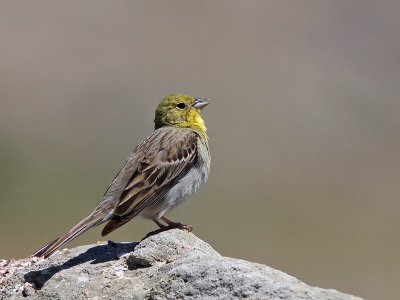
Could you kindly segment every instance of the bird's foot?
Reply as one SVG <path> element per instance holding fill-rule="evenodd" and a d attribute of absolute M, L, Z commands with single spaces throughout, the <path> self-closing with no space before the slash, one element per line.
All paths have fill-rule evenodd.
<path fill-rule="evenodd" d="M 174 229 L 176 228 L 188 231 L 188 232 L 192 232 L 193 231 L 193 227 L 192 225 L 188 225 L 177 222 L 176 223 L 170 224 L 168 224 L 165 228 L 165 230 Z"/>
<path fill-rule="evenodd" d="M 157 219 L 153 219 L 153 220 L 160 228 L 160 229 L 149 232 L 142 240 L 143 240 L 153 235 L 172 229 L 180 229 L 188 231 L 186 232 L 191 232 L 193 231 L 193 227 L 192 225 L 188 225 L 177 222 L 174 222 L 164 217 L 159 218 L 168 224 L 166 225 L 160 222 L 161 221 Z"/>
<path fill-rule="evenodd" d="M 192 225 L 186 225 L 178 222 L 174 222 L 170 220 L 165 217 L 161 217 L 160 219 L 164 221 L 164 222 L 168 224 L 166 227 L 168 229 L 177 228 L 185 230 L 192 233 L 193 227 Z M 160 227 L 161 229 L 163 225 L 165 229 L 165 225 L 164 225 L 159 222 L 160 221 L 156 222 Z M 162 225 L 161 227 L 160 225 L 160 224 Z"/>

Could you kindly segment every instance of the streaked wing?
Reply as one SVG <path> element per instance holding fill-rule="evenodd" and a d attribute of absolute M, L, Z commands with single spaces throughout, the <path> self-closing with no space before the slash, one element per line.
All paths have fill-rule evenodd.
<path fill-rule="evenodd" d="M 190 170 L 196 162 L 197 154 L 197 142 L 198 136 L 194 131 L 185 130 L 167 129 L 169 130 L 161 130 L 157 136 L 146 141 L 141 150 L 143 153 L 142 158 L 123 192 L 114 211 L 114 215 L 121 217 L 127 215 L 131 218 L 154 204 L 162 198 L 172 185 Z"/>

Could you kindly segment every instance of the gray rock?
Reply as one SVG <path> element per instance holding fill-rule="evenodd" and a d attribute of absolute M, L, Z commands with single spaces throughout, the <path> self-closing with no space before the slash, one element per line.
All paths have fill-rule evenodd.
<path fill-rule="evenodd" d="M 289 275 L 264 265 L 222 256 L 209 245 L 192 234 L 185 231 L 176 229 L 163 232 L 151 236 L 138 243 L 116 243 L 110 242 L 84 246 L 58 252 L 48 259 L 29 258 L 16 261 L 0 260 L 0 299 L 181 299 L 347 299 L 361 299 L 335 290 L 312 287 Z"/>

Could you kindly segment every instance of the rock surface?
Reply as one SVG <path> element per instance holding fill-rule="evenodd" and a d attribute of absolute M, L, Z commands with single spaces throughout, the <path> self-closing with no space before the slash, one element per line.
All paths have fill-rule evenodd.
<path fill-rule="evenodd" d="M 309 286 L 293 277 L 264 265 L 222 256 L 209 245 L 192 234 L 176 229 L 150 236 L 139 243 L 116 243 L 112 242 L 83 246 L 58 252 L 48 259 L 29 258 L 16 261 L 0 260 L 0 299 L 178 299 L 346 299 L 361 299 L 333 290 Z"/>

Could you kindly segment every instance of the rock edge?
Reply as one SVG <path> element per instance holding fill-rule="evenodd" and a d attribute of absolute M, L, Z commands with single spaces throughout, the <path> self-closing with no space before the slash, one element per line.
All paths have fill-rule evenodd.
<path fill-rule="evenodd" d="M 82 246 L 57 252 L 48 259 L 29 258 L 18 260 L 0 260 L 0 299 L 170 299 L 337 299 L 362 299 L 335 290 L 312 287 L 287 274 L 264 265 L 222 256 L 209 245 L 191 233 L 178 229 L 174 229 L 153 235 L 139 242 L 127 243 L 117 243 L 111 242 Z"/>

